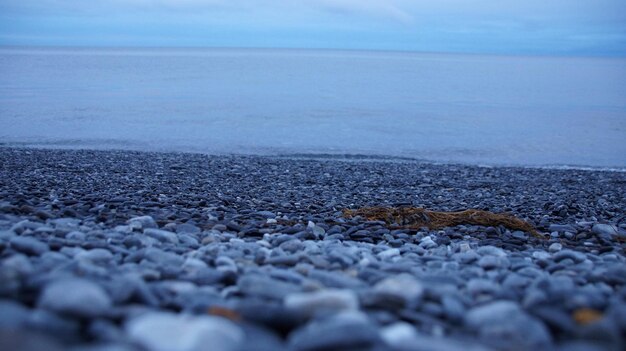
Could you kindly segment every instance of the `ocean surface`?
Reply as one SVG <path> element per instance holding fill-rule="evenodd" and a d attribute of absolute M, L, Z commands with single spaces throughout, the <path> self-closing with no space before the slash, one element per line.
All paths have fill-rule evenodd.
<path fill-rule="evenodd" d="M 496 165 L 626 167 L 626 58 L 521 57 L 349 51 L 234 49 L 110 49 L 0 48 L 0 143 L 7 145 L 82 148 L 182 151 L 224 154 L 253 154 L 372 155 L 406 157 L 432 161 Z"/>

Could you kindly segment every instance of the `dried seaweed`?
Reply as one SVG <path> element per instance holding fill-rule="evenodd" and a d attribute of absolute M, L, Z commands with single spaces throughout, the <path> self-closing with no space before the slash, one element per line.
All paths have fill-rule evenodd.
<path fill-rule="evenodd" d="M 471 209 L 455 212 L 448 212 L 432 211 L 421 208 L 411 207 L 387 208 L 389 207 L 366 207 L 354 210 L 346 209 L 343 212 L 344 217 L 349 218 L 359 216 L 367 220 L 379 221 L 383 221 L 388 225 L 394 225 L 405 228 L 414 229 L 425 227 L 436 230 L 446 227 L 464 224 L 487 226 L 503 226 L 509 229 L 525 231 L 539 238 L 544 238 L 531 224 L 510 214 L 500 214 L 481 210 Z"/>

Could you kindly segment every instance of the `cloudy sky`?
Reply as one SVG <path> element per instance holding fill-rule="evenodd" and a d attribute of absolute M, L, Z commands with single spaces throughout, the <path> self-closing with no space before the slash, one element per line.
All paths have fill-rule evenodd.
<path fill-rule="evenodd" d="M 626 0 L 336 0 L 0 0 L 0 45 L 124 46 L 265 47 L 412 50 L 420 51 L 513 54 L 626 56 Z"/>

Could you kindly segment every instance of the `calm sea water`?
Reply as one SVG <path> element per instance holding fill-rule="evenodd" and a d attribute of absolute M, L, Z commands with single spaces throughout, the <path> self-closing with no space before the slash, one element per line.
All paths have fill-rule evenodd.
<path fill-rule="evenodd" d="M 571 165 L 605 167 L 626 167 L 626 59 L 471 56 L 404 53 L 277 50 L 155 49 L 63 49 L 0 48 L 0 142 L 5 144 L 84 148 L 113 148 L 228 153 L 293 154 L 359 154 L 401 156 L 437 161 L 482 164 L 550 165 Z"/>

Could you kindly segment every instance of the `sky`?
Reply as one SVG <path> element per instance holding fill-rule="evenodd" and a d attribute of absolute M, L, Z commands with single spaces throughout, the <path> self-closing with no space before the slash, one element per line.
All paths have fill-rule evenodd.
<path fill-rule="evenodd" d="M 0 0 L 0 46 L 173 47 L 241 47 L 350 49 L 536 55 L 626 56 L 626 0 L 318 0 Z"/>

